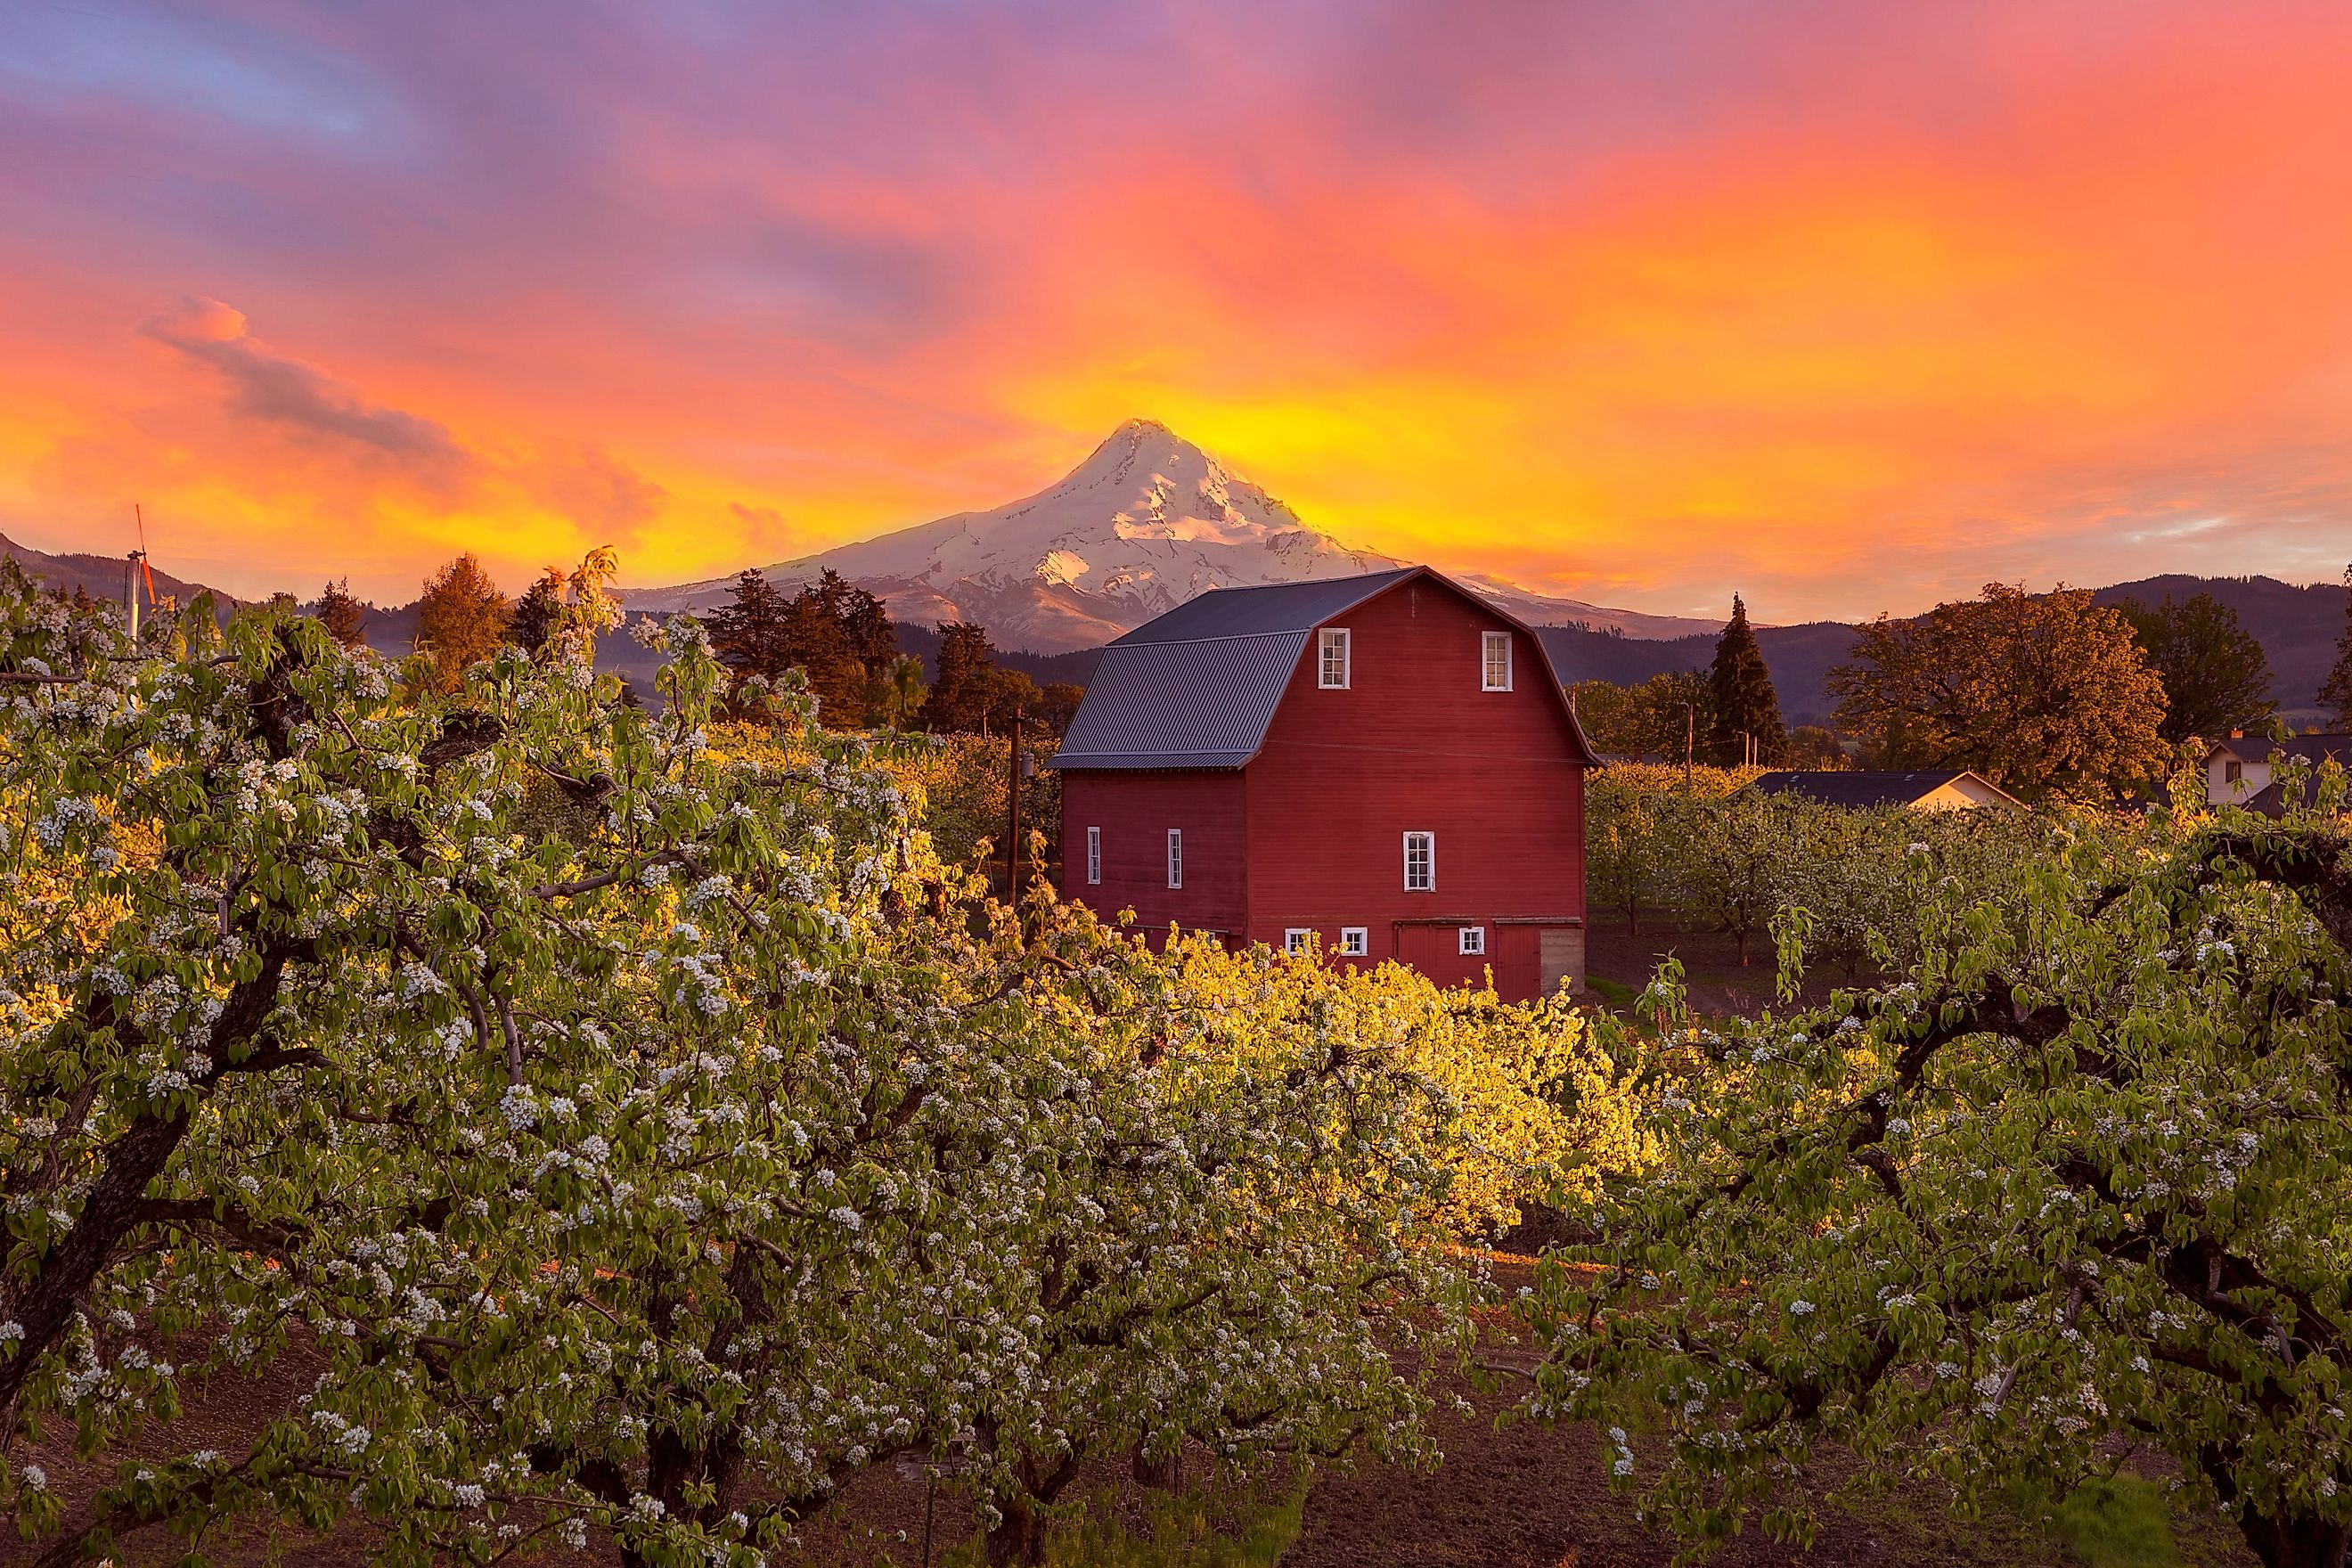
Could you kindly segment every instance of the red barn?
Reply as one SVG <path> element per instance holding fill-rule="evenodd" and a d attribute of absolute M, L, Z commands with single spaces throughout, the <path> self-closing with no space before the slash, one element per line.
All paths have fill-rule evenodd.
<path fill-rule="evenodd" d="M 1131 907 L 1147 930 L 1178 925 L 1243 942 L 1297 947 L 1313 940 L 1349 963 L 1401 959 L 1444 984 L 1492 976 L 1503 996 L 1528 999 L 1584 972 L 1583 769 L 1595 762 L 1540 641 L 1528 627 L 1436 573 L 1419 566 L 1350 578 L 1205 593 L 1108 646 L 1053 764 L 1062 772 L 1064 893 L 1108 915 Z"/>

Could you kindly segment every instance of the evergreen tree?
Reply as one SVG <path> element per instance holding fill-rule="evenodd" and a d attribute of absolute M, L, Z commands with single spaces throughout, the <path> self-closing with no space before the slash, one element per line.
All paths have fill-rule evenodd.
<path fill-rule="evenodd" d="M 537 656 L 543 650 L 561 620 L 564 593 L 564 576 L 560 569 L 551 565 L 515 605 L 509 633 L 509 640 L 528 653 Z"/>
<path fill-rule="evenodd" d="M 1748 760 L 1752 739 L 1754 762 L 1763 765 L 1780 765 L 1787 756 L 1787 735 L 1772 679 L 1748 619 L 1742 599 L 1736 594 L 1731 616 L 1717 645 L 1709 682 L 1713 696 L 1713 723 L 1706 738 L 1709 759 L 1722 765 L 1739 765 Z"/>
<path fill-rule="evenodd" d="M 820 720 L 834 729 L 858 729 L 886 720 L 894 710 L 892 667 L 898 656 L 896 631 L 880 599 L 829 570 L 789 598 L 755 569 L 740 574 L 730 605 L 713 613 L 709 625 L 715 651 L 740 679 L 758 676 L 773 680 L 791 668 L 801 668 L 818 701 Z"/>
<path fill-rule="evenodd" d="M 364 646 L 364 611 L 360 602 L 350 593 L 347 577 L 325 584 L 319 601 L 318 617 L 336 642 L 346 648 L 358 648 Z"/>
<path fill-rule="evenodd" d="M 2235 611 L 2202 591 L 2178 604 L 2168 598 L 2154 609 L 2129 599 L 2118 605 L 2133 626 L 2134 635 L 2163 681 L 2168 705 L 2158 733 L 2167 741 L 2179 742 L 2192 736 L 2216 737 L 2234 728 L 2256 727 L 2276 710 L 2269 694 L 2271 673 L 2261 642 L 2243 628 Z"/>
<path fill-rule="evenodd" d="M 772 680 L 792 665 L 786 628 L 790 602 L 755 568 L 740 574 L 730 603 L 713 611 L 708 618 L 708 630 L 715 655 L 740 682 L 756 677 Z"/>
<path fill-rule="evenodd" d="M 454 559 L 426 583 L 418 605 L 414 647 L 432 658 L 435 687 L 445 692 L 456 691 L 467 667 L 491 655 L 504 638 L 512 605 L 472 552 L 466 552 Z"/>
<path fill-rule="evenodd" d="M 925 727 L 934 731 L 977 732 L 985 725 L 992 702 L 993 649 L 985 628 L 974 623 L 950 622 L 940 626 L 940 641 L 932 684 L 922 711 Z"/>
<path fill-rule="evenodd" d="M 887 670 L 898 653 L 895 631 L 878 597 L 827 569 L 815 583 L 805 585 L 791 605 L 787 637 L 791 661 L 804 669 L 820 703 L 820 714 L 835 729 L 863 728 L 873 721 L 872 678 Z"/>
<path fill-rule="evenodd" d="M 2344 574 L 2347 589 L 2347 626 L 2337 643 L 2337 658 L 2317 695 L 2318 706 L 2335 710 L 2338 730 L 2352 730 L 2352 565 L 2347 565 Z"/>

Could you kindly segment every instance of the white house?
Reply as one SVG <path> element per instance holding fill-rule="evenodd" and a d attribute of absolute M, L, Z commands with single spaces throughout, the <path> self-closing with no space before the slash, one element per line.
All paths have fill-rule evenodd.
<path fill-rule="evenodd" d="M 2330 757 L 2342 765 L 2352 768 L 2352 734 L 2306 734 L 2284 740 L 2248 737 L 2235 731 L 2228 739 L 2213 742 L 2206 757 L 2209 804 L 2233 805 L 2256 809 L 2277 809 L 2276 794 L 2271 791 L 2276 763 L 2300 760 L 2315 770 Z"/>

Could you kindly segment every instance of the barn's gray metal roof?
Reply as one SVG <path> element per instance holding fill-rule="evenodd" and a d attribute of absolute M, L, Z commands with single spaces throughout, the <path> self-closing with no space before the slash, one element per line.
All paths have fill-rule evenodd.
<path fill-rule="evenodd" d="M 1216 589 L 1199 595 L 1110 643 L 1112 648 L 1165 644 L 1211 638 L 1289 633 L 1303 634 L 1413 574 L 1417 569 L 1409 567 L 1349 577 L 1254 587 Z"/>
<path fill-rule="evenodd" d="M 1309 629 L 1139 645 L 1115 643 L 1106 648 L 1056 756 L 1055 766 L 1092 768 L 1228 768 L 1242 765 L 1255 752 L 1309 635 Z"/>
<path fill-rule="evenodd" d="M 1081 769 L 1218 769 L 1240 767 L 1256 754 L 1285 690 L 1315 629 L 1412 577 L 1429 576 L 1517 625 L 1521 623 L 1425 567 L 1410 567 L 1343 578 L 1203 593 L 1107 646 L 1052 766 Z M 1528 632 L 1553 690 L 1561 689 L 1540 639 Z M 1592 760 L 1578 727 L 1578 746 Z"/>

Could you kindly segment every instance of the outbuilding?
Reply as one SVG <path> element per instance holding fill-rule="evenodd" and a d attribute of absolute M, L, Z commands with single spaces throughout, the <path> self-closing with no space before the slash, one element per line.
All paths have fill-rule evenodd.
<path fill-rule="evenodd" d="M 1507 999 L 1544 994 L 1584 971 L 1584 770 L 1595 761 L 1538 637 L 1526 625 L 1426 566 L 1339 579 L 1204 593 L 1108 645 L 1052 765 L 1062 773 L 1063 893 L 1108 916 L 1129 908 L 1155 934 L 1175 927 L 1299 951 L 1313 945 L 1349 964 L 1401 959 L 1443 984 L 1491 978 Z"/>
<path fill-rule="evenodd" d="M 1850 809 L 1870 809 L 1892 805 L 1927 811 L 1971 810 L 1990 807 L 2021 807 L 2021 802 L 1971 771 L 1782 770 L 1762 773 L 1749 786 L 1765 795 L 1791 795 Z"/>

